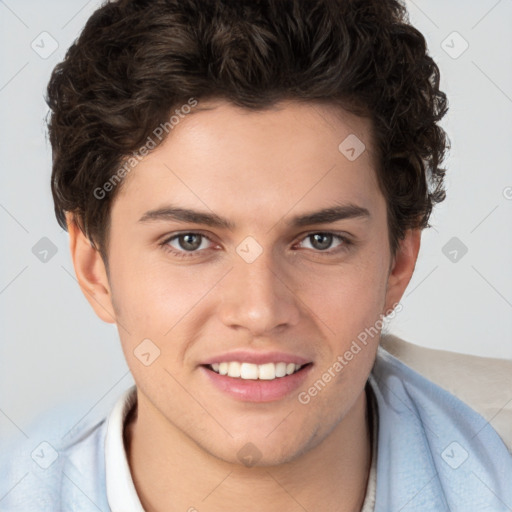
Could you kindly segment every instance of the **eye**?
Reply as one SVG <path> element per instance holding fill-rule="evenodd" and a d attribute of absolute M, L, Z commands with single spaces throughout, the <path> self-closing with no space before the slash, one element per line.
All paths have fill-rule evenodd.
<path fill-rule="evenodd" d="M 335 247 L 342 247 L 350 245 L 350 240 L 346 237 L 334 233 L 326 232 L 318 232 L 316 233 L 312 233 L 308 235 L 300 242 L 301 244 L 308 240 L 310 241 L 310 246 L 314 249 L 321 252 L 327 252 L 327 249 L 331 248 L 332 244 L 337 239 L 340 243 Z M 332 253 L 337 251 L 336 250 L 328 252 Z"/>
<path fill-rule="evenodd" d="M 193 256 L 200 250 L 208 249 L 209 247 L 208 243 L 211 243 L 211 240 L 203 234 L 195 232 L 187 232 L 174 235 L 166 239 L 161 245 L 168 251 L 179 257 L 184 257 Z"/>
<path fill-rule="evenodd" d="M 203 251 L 207 251 L 212 248 L 213 242 L 208 236 L 198 232 L 182 232 L 168 237 L 160 244 L 165 251 L 171 253 L 174 257 L 183 258 L 198 256 Z M 309 242 L 310 247 L 305 246 L 305 248 L 311 248 L 316 252 L 322 252 L 326 254 L 335 254 L 349 248 L 352 244 L 351 240 L 347 237 L 339 234 L 328 232 L 317 232 L 308 234 L 297 244 L 304 247 L 304 243 Z M 334 241 L 339 242 L 331 250 Z"/>

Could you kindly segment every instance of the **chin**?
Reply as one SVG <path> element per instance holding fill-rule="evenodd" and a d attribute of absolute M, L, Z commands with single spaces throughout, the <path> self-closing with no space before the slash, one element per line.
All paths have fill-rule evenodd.
<path fill-rule="evenodd" d="M 211 455 L 230 464 L 235 464 L 247 467 L 271 467 L 291 463 L 306 453 L 320 443 L 322 439 L 316 436 L 304 436 L 304 430 L 298 429 L 292 432 L 289 428 L 279 434 L 270 430 L 249 432 L 245 431 L 243 435 L 237 436 L 227 444 L 225 438 L 220 445 L 224 447 L 219 451 L 218 446 L 203 446 Z"/>

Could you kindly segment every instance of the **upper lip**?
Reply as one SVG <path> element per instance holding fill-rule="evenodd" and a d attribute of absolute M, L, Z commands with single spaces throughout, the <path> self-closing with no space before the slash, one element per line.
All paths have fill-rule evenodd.
<path fill-rule="evenodd" d="M 303 365 L 312 361 L 303 357 L 293 354 L 275 351 L 269 352 L 259 352 L 243 350 L 235 350 L 226 353 L 211 357 L 202 363 L 204 365 L 210 365 L 216 363 L 237 361 L 250 363 L 260 365 L 268 363 L 277 363 L 282 362 Z"/>

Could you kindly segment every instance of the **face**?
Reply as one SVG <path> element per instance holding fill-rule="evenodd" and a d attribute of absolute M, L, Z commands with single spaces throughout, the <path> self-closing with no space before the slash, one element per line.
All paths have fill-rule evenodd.
<path fill-rule="evenodd" d="M 112 206 L 109 246 L 109 281 L 91 304 L 105 321 L 116 320 L 124 353 L 139 390 L 140 407 L 168 432 L 179 433 L 213 456 L 229 462 L 239 462 L 241 449 L 257 451 L 260 465 L 288 462 L 318 445 L 348 417 L 362 394 L 376 354 L 378 336 L 370 337 L 355 350 L 353 342 L 368 328 L 380 326 L 380 318 L 398 301 L 410 276 L 402 276 L 412 256 L 405 240 L 404 257 L 392 258 L 389 248 L 385 200 L 377 185 L 369 121 L 324 105 L 283 102 L 274 110 L 252 112 L 221 101 L 212 101 L 181 120 L 164 143 L 142 160 L 127 177 Z M 356 158 L 339 143 L 355 135 L 367 148 Z"/>

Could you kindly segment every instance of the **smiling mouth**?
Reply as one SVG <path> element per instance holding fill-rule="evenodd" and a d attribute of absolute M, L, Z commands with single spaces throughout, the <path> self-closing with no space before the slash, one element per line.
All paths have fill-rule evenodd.
<path fill-rule="evenodd" d="M 292 363 L 279 362 L 277 363 L 266 363 L 261 365 L 250 363 L 234 361 L 204 365 L 204 367 L 217 374 L 237 379 L 248 380 L 263 380 L 270 381 L 284 378 L 299 372 L 313 363 L 309 363 L 301 365 Z"/>

